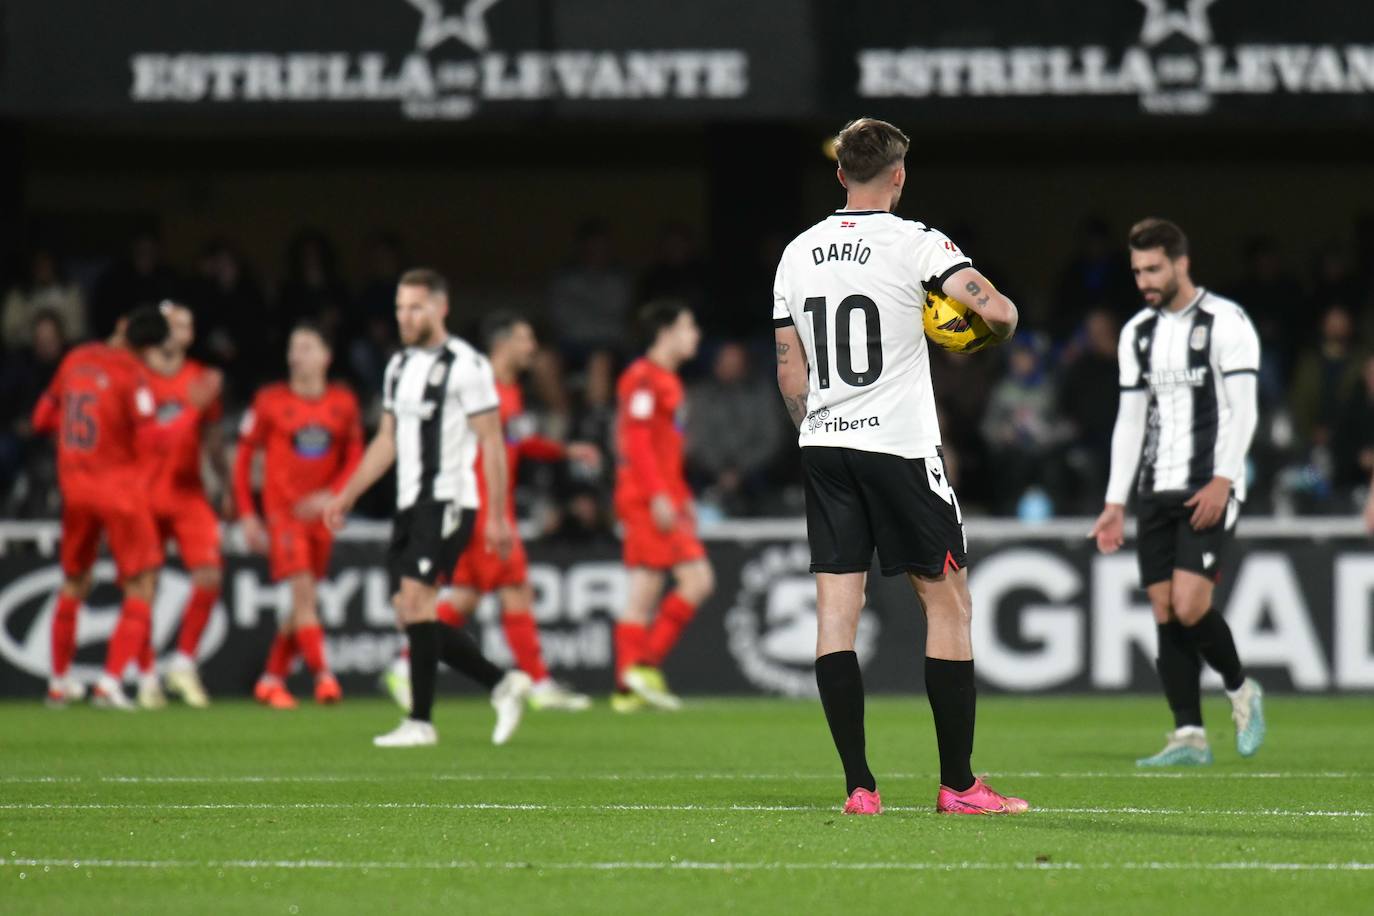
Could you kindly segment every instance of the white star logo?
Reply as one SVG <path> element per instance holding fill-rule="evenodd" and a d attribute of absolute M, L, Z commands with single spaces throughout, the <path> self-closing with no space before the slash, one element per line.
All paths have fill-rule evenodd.
<path fill-rule="evenodd" d="M 1180 34 L 1200 45 L 1210 44 L 1212 40 L 1212 31 L 1206 10 L 1217 0 L 1187 0 L 1186 10 L 1182 11 L 1169 8 L 1168 0 L 1138 0 L 1147 10 L 1141 33 L 1141 44 L 1154 47 L 1172 34 Z"/>
<path fill-rule="evenodd" d="M 1204 552 L 1203 557 L 1202 556 L 1204 569 L 1210 569 L 1215 561 L 1215 555 L 1210 552 Z"/>
<path fill-rule="evenodd" d="M 457 15 L 446 14 L 444 0 L 405 0 L 422 14 L 422 19 L 417 37 L 417 46 L 420 51 L 429 52 L 450 38 L 459 40 L 475 51 L 484 51 L 490 42 L 484 16 L 499 0 L 468 0 L 461 13 Z"/>

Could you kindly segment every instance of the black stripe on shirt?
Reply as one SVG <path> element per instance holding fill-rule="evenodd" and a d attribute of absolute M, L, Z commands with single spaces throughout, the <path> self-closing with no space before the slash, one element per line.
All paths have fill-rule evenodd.
<path fill-rule="evenodd" d="M 1160 419 L 1155 395 L 1150 389 L 1146 423 L 1146 433 L 1143 445 L 1139 474 L 1139 491 L 1147 494 L 1153 492 L 1155 479 L 1154 468 L 1158 455 L 1160 431 Z M 1158 316 L 1151 316 L 1136 326 L 1134 339 L 1132 343 L 1138 364 L 1138 386 L 1149 391 L 1148 378 L 1151 371 L 1153 340 L 1158 325 Z"/>
<path fill-rule="evenodd" d="M 783 318 L 774 318 L 774 325 L 775 329 L 780 329 L 785 327 L 794 326 L 794 321 L 790 315 Z"/>
<path fill-rule="evenodd" d="M 955 273 L 965 268 L 972 267 L 971 261 L 966 260 L 950 267 L 939 275 L 925 280 L 922 285 L 929 291 L 943 293 L 943 283 L 947 280 Z"/>
<path fill-rule="evenodd" d="M 457 354 L 452 348 L 444 347 L 437 355 L 429 370 L 422 399 L 426 403 L 434 403 L 434 409 L 428 418 L 420 421 L 420 475 L 417 501 L 435 500 L 434 487 L 441 470 L 443 455 L 443 427 L 449 377 Z"/>
<path fill-rule="evenodd" d="M 1191 427 L 1192 453 L 1189 466 L 1188 488 L 1195 491 L 1213 478 L 1216 445 L 1219 431 L 1219 414 L 1215 384 L 1210 374 L 1211 353 L 1214 342 L 1213 328 L 1215 315 L 1211 312 L 1197 309 L 1188 338 L 1188 370 L 1202 372 L 1202 384 L 1192 387 L 1192 414 Z M 1201 346 L 1194 346 L 1201 334 L 1206 334 Z"/>

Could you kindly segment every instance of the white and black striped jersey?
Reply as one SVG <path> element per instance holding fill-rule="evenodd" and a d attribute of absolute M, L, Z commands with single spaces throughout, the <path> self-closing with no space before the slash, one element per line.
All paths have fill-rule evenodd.
<path fill-rule="evenodd" d="M 1123 327 L 1119 342 L 1120 384 L 1124 393 L 1138 390 L 1149 394 L 1143 448 L 1139 460 L 1139 491 L 1143 494 L 1194 492 L 1219 475 L 1231 478 L 1236 499 L 1244 501 L 1246 484 L 1243 463 L 1253 429 L 1254 403 L 1231 403 L 1238 398 L 1253 400 L 1254 386 L 1227 385 L 1227 378 L 1259 373 L 1260 347 L 1257 331 L 1239 304 L 1200 288 L 1195 299 L 1183 310 L 1144 308 Z M 1113 474 L 1107 501 L 1124 503 L 1130 475 Z M 1241 467 L 1224 467 L 1229 461 L 1239 462 Z M 1114 464 L 1128 456 L 1114 456 Z"/>
<path fill-rule="evenodd" d="M 397 509 L 405 509 L 419 502 L 455 502 L 466 508 L 477 509 L 479 498 L 474 467 L 478 448 L 477 437 L 468 424 L 469 416 L 495 410 L 500 404 L 489 360 L 461 338 L 449 337 L 442 345 L 429 349 L 410 347 L 394 355 L 384 374 L 383 408 L 396 418 Z"/>
<path fill-rule="evenodd" d="M 799 445 L 845 447 L 914 459 L 937 456 L 941 443 L 923 322 L 925 292 L 940 291 L 946 278 L 973 263 L 946 235 L 930 227 L 883 211 L 839 210 L 801 234 L 786 247 L 775 277 L 773 317 L 775 327 L 795 325 L 809 364 L 808 414 L 799 432 Z"/>

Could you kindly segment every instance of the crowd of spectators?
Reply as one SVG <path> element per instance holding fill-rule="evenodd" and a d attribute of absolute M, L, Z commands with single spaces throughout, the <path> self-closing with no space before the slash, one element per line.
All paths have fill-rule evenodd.
<path fill-rule="evenodd" d="M 613 229 L 591 220 L 582 227 L 564 265 L 543 283 L 542 307 L 528 314 L 544 344 L 526 381 L 530 421 L 548 436 L 597 444 L 611 457 L 596 472 L 575 466 L 533 466 L 522 471 L 519 504 L 526 522 L 550 536 L 581 540 L 609 537 L 616 377 L 637 351 L 632 315 L 649 300 L 677 299 L 693 306 L 707 334 L 700 356 L 688 368 L 687 469 L 706 518 L 795 514 L 802 502 L 791 431 L 773 385 L 770 322 L 760 319 L 757 334 L 740 335 L 745 304 L 714 297 L 701 241 L 685 225 L 664 226 L 651 264 L 628 265 L 618 256 Z M 348 275 L 326 233 L 304 229 L 292 240 L 274 277 L 247 262 L 230 240 L 210 240 L 191 264 L 169 264 L 156 234 L 138 234 L 85 283 L 67 277 L 61 252 L 39 246 L 28 253 L 0 307 L 4 367 L 0 369 L 0 518 L 54 517 L 58 508 L 51 445 L 31 434 L 28 415 L 70 345 L 109 334 L 117 316 L 135 304 L 175 299 L 192 307 L 199 328 L 195 356 L 226 369 L 226 425 L 232 429 L 257 386 L 282 376 L 284 337 L 295 321 L 309 317 L 335 341 L 334 373 L 355 388 L 375 423 L 383 368 L 396 343 L 392 304 L 396 278 L 407 265 L 401 240 L 383 233 L 372 239 L 363 263 Z M 965 511 L 1027 518 L 1092 514 L 1100 510 L 1117 399 L 1117 329 L 1140 305 L 1117 231 L 1098 219 L 1086 221 L 1051 289 L 1005 288 L 1022 307 L 1022 327 L 1014 343 L 969 358 L 936 352 L 931 362 L 947 456 Z M 1355 513 L 1374 469 L 1374 220 L 1360 220 L 1351 238 L 1327 243 L 1313 254 L 1261 235 L 1246 242 L 1241 276 L 1195 278 L 1245 306 L 1262 339 L 1261 421 L 1250 463 L 1253 509 L 1286 513 Z M 455 277 L 455 332 L 470 332 L 481 316 L 464 314 L 462 277 Z M 763 271 L 748 285 L 763 317 L 770 291 Z M 363 509 L 382 516 L 388 507 L 376 499 Z"/>

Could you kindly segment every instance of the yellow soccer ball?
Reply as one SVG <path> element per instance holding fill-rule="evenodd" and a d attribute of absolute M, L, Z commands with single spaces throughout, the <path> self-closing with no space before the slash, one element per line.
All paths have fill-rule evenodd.
<path fill-rule="evenodd" d="M 957 300 L 936 292 L 927 292 L 923 314 L 924 331 L 928 339 L 940 348 L 957 353 L 974 353 L 994 342 L 996 338 L 982 318 Z"/>

